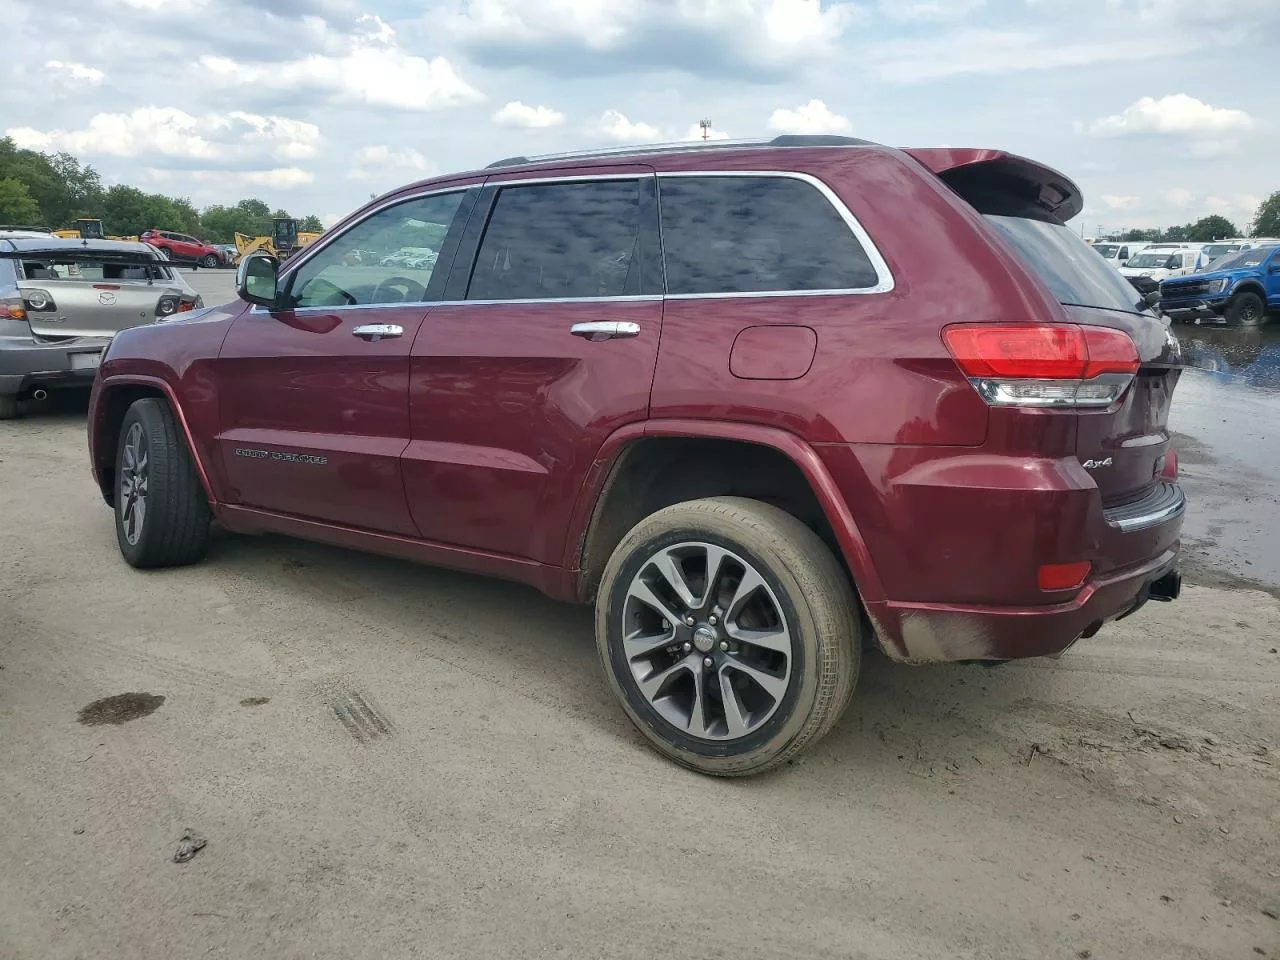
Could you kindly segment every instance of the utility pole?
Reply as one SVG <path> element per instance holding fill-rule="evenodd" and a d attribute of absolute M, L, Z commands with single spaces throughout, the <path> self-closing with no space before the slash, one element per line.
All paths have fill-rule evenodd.
<path fill-rule="evenodd" d="M 698 124 L 702 131 L 702 140 L 705 141 L 709 140 L 709 133 L 712 123 L 709 119 L 702 119 Z"/>

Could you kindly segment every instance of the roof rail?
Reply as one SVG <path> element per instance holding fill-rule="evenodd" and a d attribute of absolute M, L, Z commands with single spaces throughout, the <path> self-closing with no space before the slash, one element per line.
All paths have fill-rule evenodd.
<path fill-rule="evenodd" d="M 615 156 L 634 156 L 749 147 L 840 147 L 873 145 L 871 141 L 835 135 L 781 135 L 770 139 L 752 139 L 674 142 L 610 147 L 535 156 L 513 156 L 487 164 L 486 169 L 578 159 L 586 159 Z"/>

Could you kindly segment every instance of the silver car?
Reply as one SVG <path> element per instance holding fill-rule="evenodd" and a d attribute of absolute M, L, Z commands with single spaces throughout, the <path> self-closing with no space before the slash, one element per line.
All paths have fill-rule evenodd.
<path fill-rule="evenodd" d="M 120 329 L 156 322 L 204 305 L 201 298 L 169 263 L 147 244 L 121 241 L 66 239 L 25 231 L 0 231 L 0 420 L 16 417 L 20 398 L 42 399 L 53 389 L 90 386 L 105 347 Z"/>

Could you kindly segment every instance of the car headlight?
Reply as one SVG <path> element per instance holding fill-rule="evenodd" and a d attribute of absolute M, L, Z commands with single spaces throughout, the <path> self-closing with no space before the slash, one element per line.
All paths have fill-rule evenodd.
<path fill-rule="evenodd" d="M 1228 284 L 1228 280 L 1224 278 L 1220 278 L 1209 282 L 1208 291 L 1211 294 L 1217 294 L 1223 292 L 1226 288 Z"/>

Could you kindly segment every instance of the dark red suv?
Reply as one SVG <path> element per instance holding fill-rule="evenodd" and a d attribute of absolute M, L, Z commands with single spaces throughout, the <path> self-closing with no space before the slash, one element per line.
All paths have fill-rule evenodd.
<path fill-rule="evenodd" d="M 210 268 L 222 266 L 224 262 L 223 254 L 219 248 L 193 237 L 170 231 L 164 231 L 153 228 L 143 232 L 138 239 L 165 252 L 171 261 L 191 263 Z"/>
<path fill-rule="evenodd" d="M 120 333 L 100 366 L 88 425 L 93 472 L 115 514 L 121 552 L 137 568 L 190 563 L 202 556 L 211 517 L 230 531 L 283 533 L 527 582 L 562 600 L 595 604 L 599 656 L 623 709 L 663 754 L 708 774 L 749 774 L 780 764 L 832 727 L 851 696 L 866 643 L 903 662 L 995 660 L 1057 654 L 1149 600 L 1176 598 L 1178 536 L 1185 504 L 1165 423 L 1181 360 L 1176 342 L 1129 284 L 1062 223 L 1082 209 L 1077 186 L 1053 169 L 996 150 L 895 149 L 843 138 L 784 137 L 766 143 L 690 145 L 498 162 L 485 170 L 416 183 L 368 204 L 282 268 L 267 257 L 243 260 L 237 280 L 243 301 Z"/>

